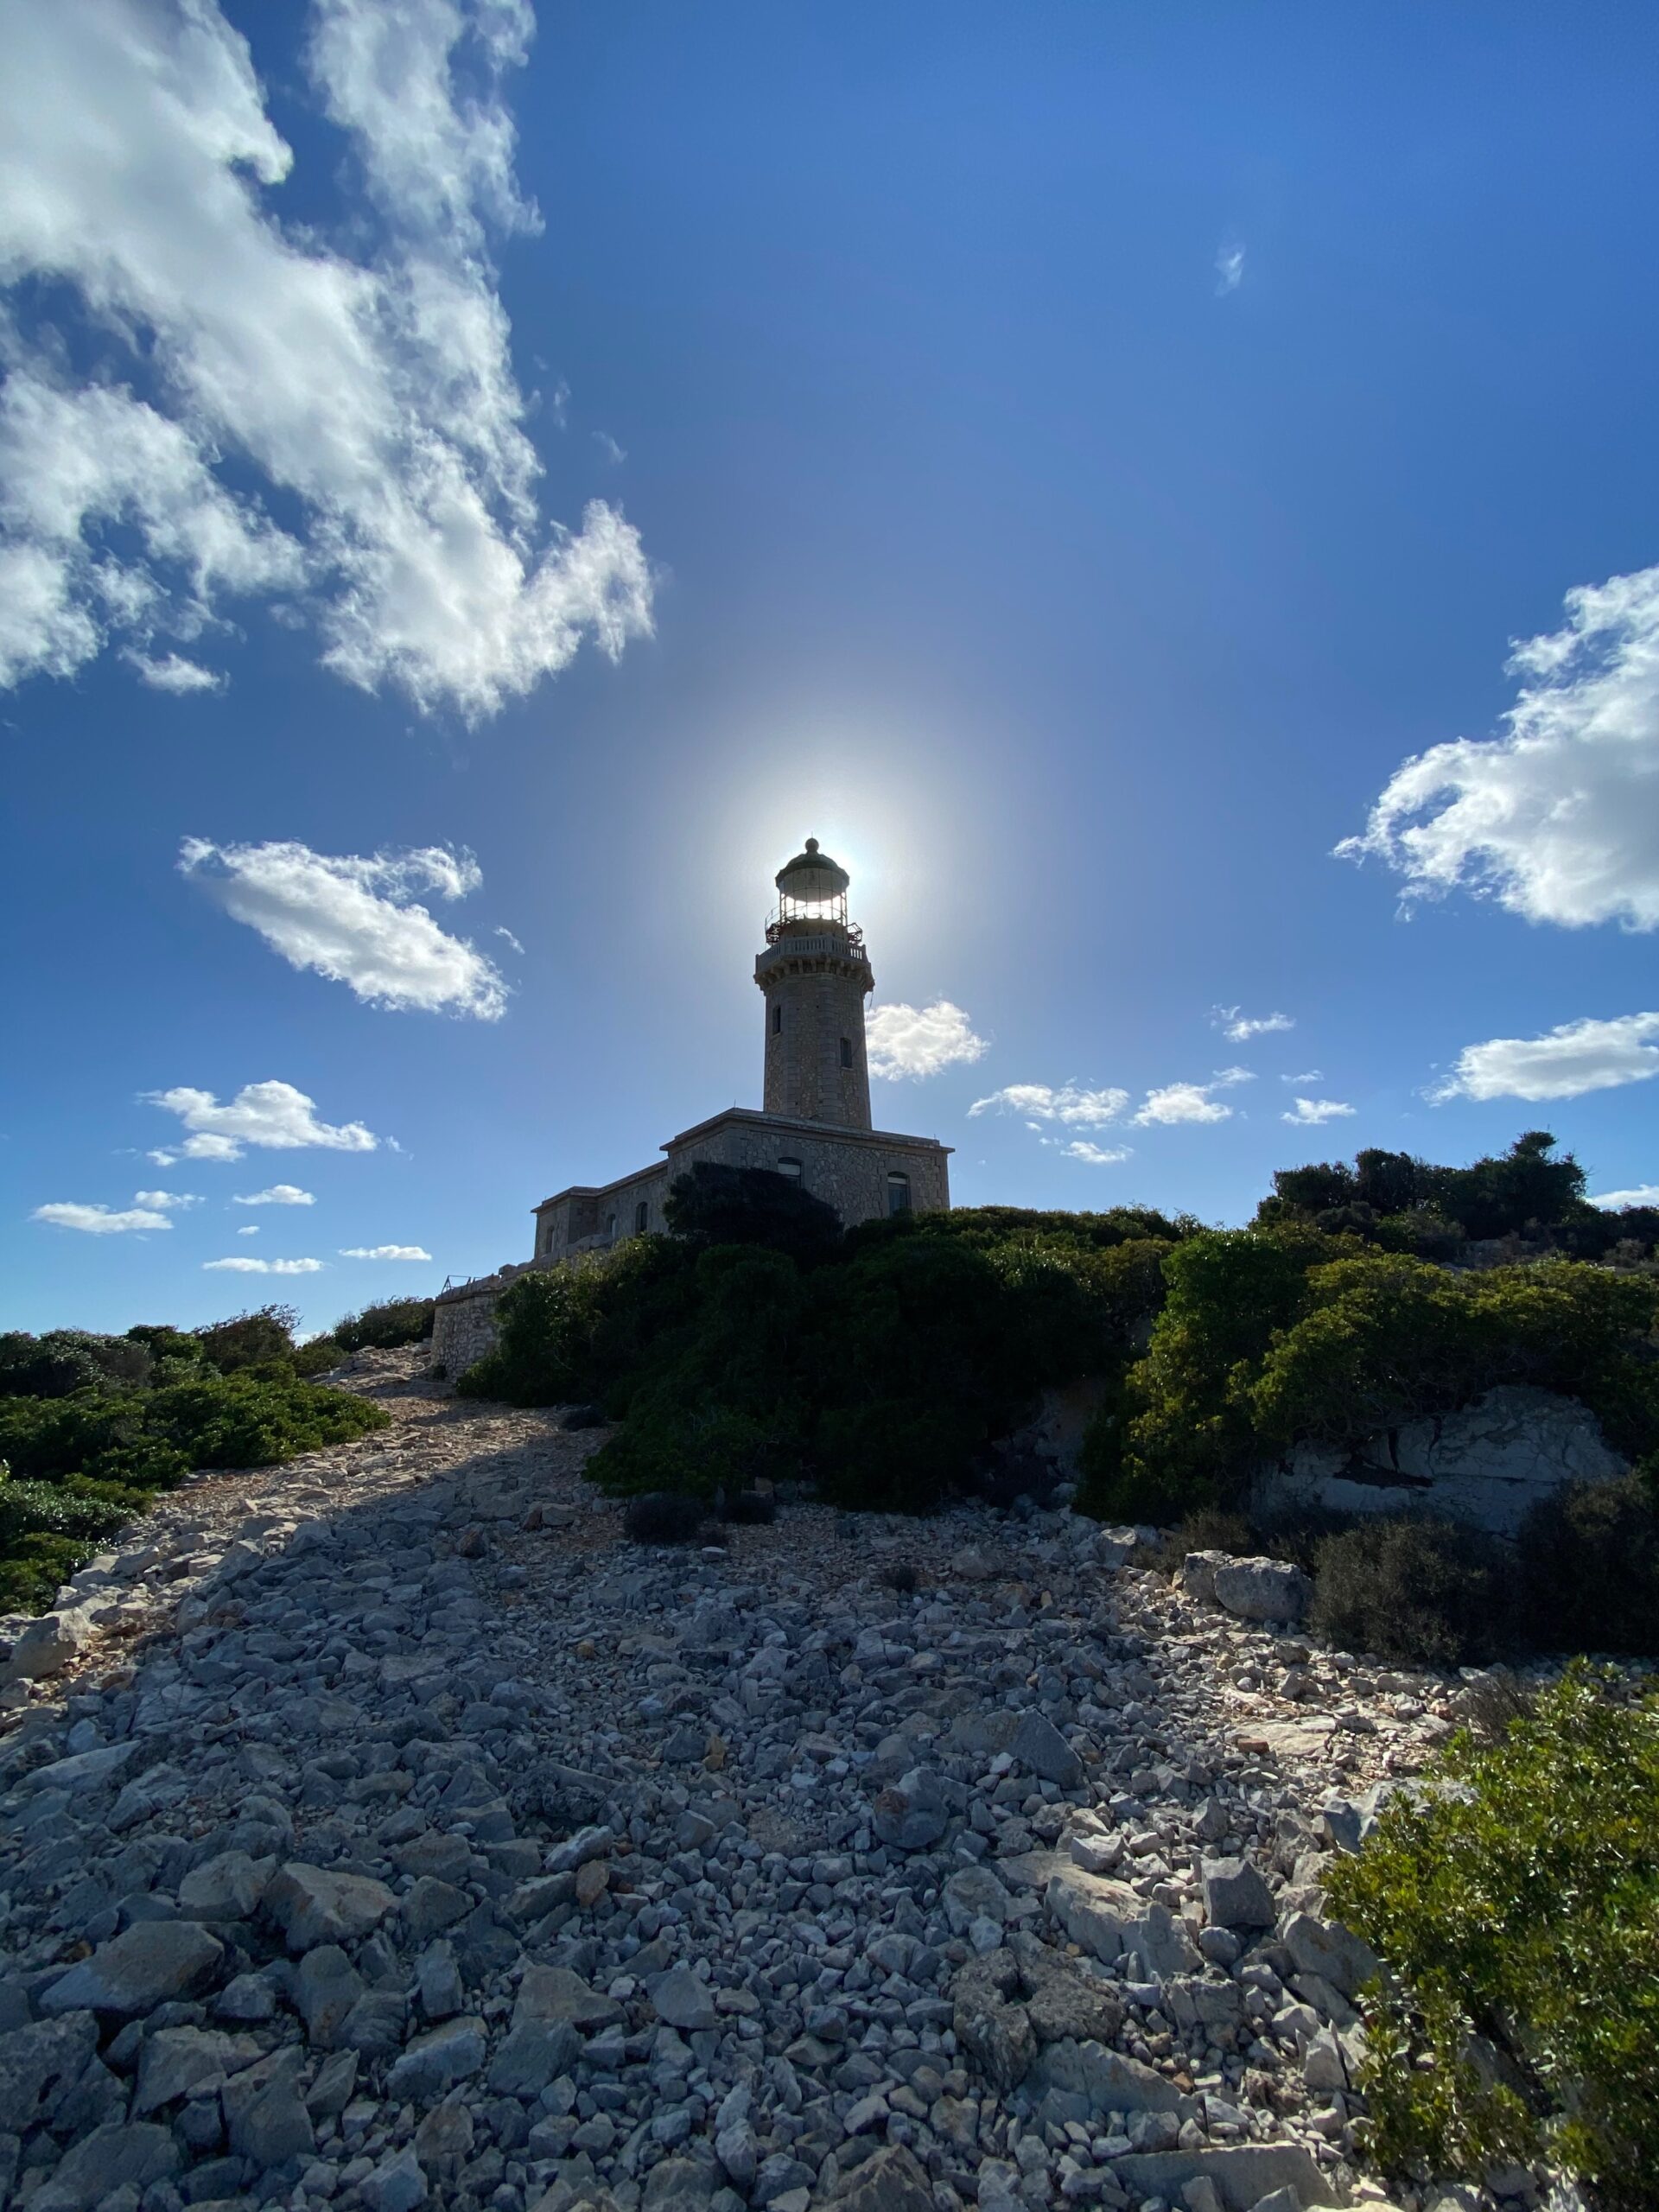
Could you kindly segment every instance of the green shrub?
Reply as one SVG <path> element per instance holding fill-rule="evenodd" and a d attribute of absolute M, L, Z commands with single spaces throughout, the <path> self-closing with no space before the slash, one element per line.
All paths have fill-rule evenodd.
<path fill-rule="evenodd" d="M 842 1224 L 836 1209 L 804 1189 L 797 1179 L 769 1170 L 698 1162 L 672 1183 L 664 1203 L 664 1218 L 672 1235 L 700 1245 L 761 1245 L 809 1260 L 828 1252 L 840 1239 Z"/>
<path fill-rule="evenodd" d="M 1514 1561 L 1503 1545 L 1477 1531 L 1427 1516 L 1363 1518 L 1351 1528 L 1325 1538 L 1315 1547 L 1309 1625 L 1316 1636 L 1338 1647 L 1405 1664 L 1446 1668 L 1491 1658 L 1514 1643 L 1516 1627 Z"/>
<path fill-rule="evenodd" d="M 346 1355 L 345 1348 L 334 1337 L 314 1337 L 296 1348 L 289 1364 L 293 1373 L 302 1379 L 309 1379 L 328 1372 L 340 1364 Z"/>
<path fill-rule="evenodd" d="M 1325 1882 L 1333 1909 L 1375 1948 L 1386 1973 L 1363 1996 L 1369 2050 L 1363 2073 L 1375 2153 L 1387 2170 L 1420 2182 L 1451 2175 L 1478 2183 L 1491 2163 L 1544 2161 L 1577 2179 L 1602 2212 L 1643 2212 L 1659 2169 L 1659 1707 L 1619 1703 L 1611 1681 L 1580 1664 L 1491 1745 L 1456 1738 L 1427 1791 L 1389 1803 L 1363 1852 L 1333 1865 Z"/>
<path fill-rule="evenodd" d="M 229 1374 L 248 1367 L 291 1359 L 295 1348 L 294 1332 L 299 1320 L 296 1309 L 274 1303 L 234 1317 L 202 1326 L 194 1332 L 203 1361 L 221 1373 Z"/>
<path fill-rule="evenodd" d="M 381 1301 L 341 1318 L 334 1325 L 331 1337 L 344 1354 L 365 1348 L 396 1348 L 430 1339 L 434 1329 L 435 1301 L 410 1298 Z"/>
<path fill-rule="evenodd" d="M 1520 1534 L 1519 1557 L 1526 1624 L 1532 1638 L 1548 1650 L 1659 1655 L 1659 1516 L 1649 1486 L 1637 1475 L 1623 1480 L 1567 1485 L 1534 1507 Z"/>
<path fill-rule="evenodd" d="M 108 1337 L 76 1330 L 57 1330 L 35 1337 L 20 1331 L 0 1334 L 0 1395 L 26 1395 L 60 1398 L 84 1389 L 140 1388 L 149 1378 L 151 1354 L 147 1345 L 129 1337 Z"/>
<path fill-rule="evenodd" d="M 697 1541 L 706 1522 L 706 1510 L 700 1500 L 676 1492 L 654 1492 L 632 1497 L 623 1513 L 623 1533 L 632 1541 L 645 1543 L 687 1543 Z"/>
<path fill-rule="evenodd" d="M 1256 1464 L 1303 1439 L 1349 1443 L 1418 1416 L 1452 1412 L 1501 1383 L 1530 1383 L 1583 1401 L 1599 1418 L 1611 1444 L 1634 1457 L 1659 1446 L 1659 1281 L 1560 1258 L 1463 1274 L 1323 1232 L 1282 1216 L 1271 1226 L 1192 1236 L 1164 1258 L 1167 1296 L 1145 1357 L 1127 1370 L 1121 1394 L 1101 1412 L 1085 1440 L 1084 1505 L 1103 1517 L 1165 1522 L 1205 1505 L 1236 1506 Z"/>

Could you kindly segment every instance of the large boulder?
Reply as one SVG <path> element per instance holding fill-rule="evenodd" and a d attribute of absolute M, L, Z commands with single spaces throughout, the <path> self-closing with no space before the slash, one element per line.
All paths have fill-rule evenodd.
<path fill-rule="evenodd" d="M 317 1945 L 346 1943 L 371 1933 L 396 1905 L 397 1898 L 385 1885 L 372 1878 L 321 1868 L 292 1860 L 283 1866 L 263 1895 L 264 1910 L 284 1936 L 290 1951 L 298 1955 Z"/>
<path fill-rule="evenodd" d="M 1571 1481 L 1598 1482 L 1627 1474 L 1629 1463 L 1609 1446 L 1594 1415 L 1580 1402 L 1534 1386 L 1503 1383 L 1460 1410 L 1405 1423 L 1352 1446 L 1302 1443 L 1258 1471 L 1251 1495 L 1257 1510 L 1302 1512 L 1311 1509 L 1359 1514 L 1430 1513 L 1504 1536 L 1514 1536 L 1534 1503 Z"/>
<path fill-rule="evenodd" d="M 196 1923 L 182 1921 L 140 1922 L 108 1941 L 47 1986 L 39 2001 L 43 2012 L 54 2015 L 82 2011 L 125 2017 L 146 2013 L 168 2000 L 189 1999 L 213 1980 L 224 1955 L 223 1946 Z"/>
<path fill-rule="evenodd" d="M 1266 1557 L 1228 1559 L 1213 1570 L 1213 1593 L 1216 1603 L 1236 1618 L 1256 1622 L 1296 1623 L 1304 1617 L 1312 1597 L 1312 1586 L 1306 1574 L 1292 1564 Z"/>

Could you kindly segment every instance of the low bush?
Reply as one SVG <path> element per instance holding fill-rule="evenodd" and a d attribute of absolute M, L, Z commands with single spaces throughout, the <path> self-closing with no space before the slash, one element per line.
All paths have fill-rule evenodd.
<path fill-rule="evenodd" d="M 224 1375 L 246 1368 L 291 1360 L 299 1315 L 295 1308 L 274 1304 L 202 1326 L 194 1332 L 204 1362 Z"/>
<path fill-rule="evenodd" d="M 345 1348 L 334 1337 L 315 1337 L 297 1346 L 289 1363 L 295 1375 L 302 1379 L 308 1379 L 330 1371 L 340 1364 L 346 1355 Z"/>
<path fill-rule="evenodd" d="M 769 1525 L 776 1520 L 777 1499 L 774 1491 L 749 1489 L 721 1495 L 715 1501 L 719 1519 L 734 1525 Z"/>
<path fill-rule="evenodd" d="M 10 1473 L 0 1484 L 0 1596 L 12 1605 L 42 1602 L 98 1541 L 147 1509 L 156 1492 L 172 1486 L 194 1467 L 240 1468 L 273 1464 L 387 1426 L 388 1415 L 365 1400 L 300 1380 L 285 1361 L 270 1369 L 223 1374 L 204 1368 L 188 1380 L 143 1389 L 86 1389 L 67 1397 L 0 1397 L 0 1463 Z"/>
<path fill-rule="evenodd" d="M 1309 1624 L 1315 1635 L 1340 1648 L 1411 1665 L 1446 1668 L 1491 1659 L 1513 1645 L 1517 1628 L 1513 1560 L 1497 1541 L 1448 1521 L 1410 1516 L 1365 1518 L 1319 1542 L 1315 1548 Z"/>
<path fill-rule="evenodd" d="M 1362 1853 L 1335 1861 L 1325 1879 L 1332 1907 L 1378 1952 L 1385 1972 L 1362 1996 L 1369 2047 L 1363 2070 L 1373 2152 L 1385 2169 L 1416 2183 L 1452 2176 L 1478 2184 L 1491 2164 L 1544 2162 L 1577 2180 L 1599 2212 L 1642 2212 L 1653 2205 L 1659 2136 L 1659 1705 L 1621 1702 L 1613 1681 L 1579 1664 L 1491 1744 L 1457 1738 L 1425 1790 L 1391 1801 Z"/>
<path fill-rule="evenodd" d="M 430 1339 L 434 1329 L 435 1302 L 431 1300 L 404 1299 L 381 1301 L 341 1318 L 334 1325 L 331 1337 L 344 1354 L 368 1347 L 381 1349 L 397 1348 Z"/>
<path fill-rule="evenodd" d="M 708 1519 L 705 1502 L 680 1492 L 649 1492 L 631 1497 L 623 1512 L 623 1531 L 627 1539 L 641 1543 L 678 1544 L 697 1541 Z"/>
<path fill-rule="evenodd" d="M 1568 1485 L 1533 1508 L 1518 1543 L 1524 1621 L 1530 1637 L 1546 1649 L 1651 1655 L 1659 1643 L 1659 1520 L 1649 1488 L 1639 1475 L 1624 1480 Z"/>
<path fill-rule="evenodd" d="M 56 1330 L 36 1337 L 20 1331 L 0 1334 L 0 1395 L 63 1398 L 82 1389 L 140 1388 L 149 1379 L 152 1363 L 151 1349 L 135 1338 L 102 1336 L 78 1330 Z"/>

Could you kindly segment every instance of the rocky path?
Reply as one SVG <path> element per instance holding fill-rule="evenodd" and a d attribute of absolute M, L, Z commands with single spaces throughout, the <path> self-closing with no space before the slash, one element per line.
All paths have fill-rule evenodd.
<path fill-rule="evenodd" d="M 1070 1514 L 961 1510 L 921 1524 L 795 1505 L 704 1550 L 640 1548 L 580 1478 L 592 1433 L 563 1434 L 553 1418 L 429 1395 L 409 1357 L 378 1355 L 347 1378 L 394 1413 L 392 1429 L 276 1470 L 194 1483 L 84 1577 L 74 1605 L 18 1638 L 0 1752 L 0 2201 L 36 2212 L 175 2212 L 182 2204 L 559 2212 L 581 2202 L 626 2212 L 798 2212 L 837 2201 L 854 2212 L 1037 2212 L 1069 2204 L 1207 2212 L 1381 2201 L 1351 2160 L 1357 1944 L 1319 1917 L 1324 1854 L 1358 1834 L 1372 1784 L 1414 1768 L 1446 1723 L 1446 1685 L 1320 1657 L 1128 1567 L 1124 1542 Z"/>

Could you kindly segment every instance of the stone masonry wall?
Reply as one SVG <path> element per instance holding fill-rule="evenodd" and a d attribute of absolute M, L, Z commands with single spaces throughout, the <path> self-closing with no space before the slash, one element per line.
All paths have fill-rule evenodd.
<path fill-rule="evenodd" d="M 671 1179 L 699 1160 L 776 1170 L 781 1159 L 799 1160 L 803 1187 L 836 1208 L 845 1226 L 886 1215 L 888 1210 L 887 1175 L 895 1170 L 909 1175 L 912 1211 L 938 1211 L 949 1207 L 948 1154 L 943 1147 L 878 1132 L 857 1136 L 814 1134 L 784 1122 L 735 1120 L 721 1122 L 676 1148 L 670 1161 Z"/>
<path fill-rule="evenodd" d="M 766 1011 L 764 1109 L 770 1113 L 868 1131 L 871 1117 L 865 1033 L 865 982 L 843 963 L 830 963 L 817 969 L 794 973 L 779 965 L 768 970 L 764 982 Z M 841 1042 L 844 1037 L 851 1046 L 852 1066 L 841 1065 Z M 781 1026 L 774 1029 L 774 1007 L 780 1012 Z"/>

